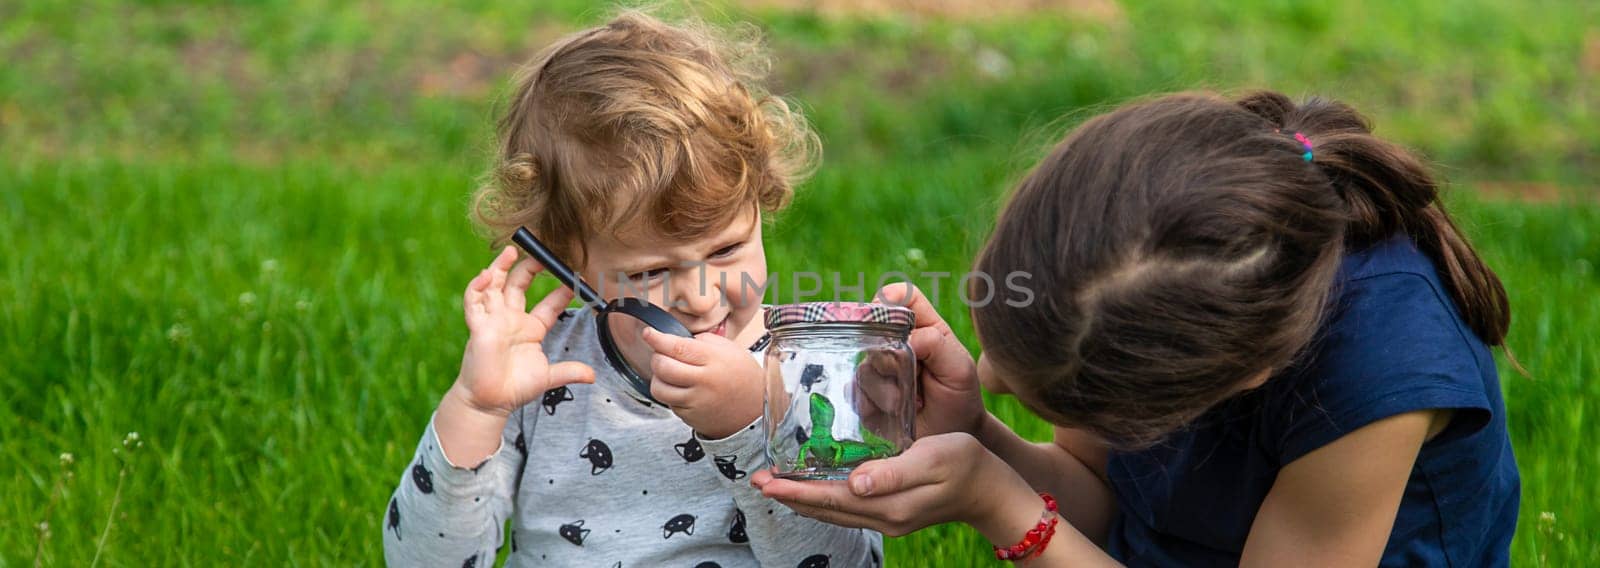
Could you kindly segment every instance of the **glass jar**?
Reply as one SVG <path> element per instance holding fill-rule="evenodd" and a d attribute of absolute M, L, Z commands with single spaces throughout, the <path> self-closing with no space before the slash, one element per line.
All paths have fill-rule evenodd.
<path fill-rule="evenodd" d="M 913 325 L 912 313 L 908 308 L 880 304 L 826 302 L 777 306 L 768 309 L 765 321 L 772 338 L 765 352 L 766 385 L 765 418 L 768 457 L 778 477 L 809 480 L 845 479 L 855 466 L 866 461 L 897 455 L 913 441 L 916 392 L 916 359 L 907 341 Z"/>

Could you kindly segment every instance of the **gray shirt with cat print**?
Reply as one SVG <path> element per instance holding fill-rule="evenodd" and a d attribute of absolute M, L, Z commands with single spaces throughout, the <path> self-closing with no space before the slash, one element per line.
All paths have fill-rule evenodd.
<path fill-rule="evenodd" d="M 642 400 L 606 364 L 595 337 L 595 319 L 589 310 L 567 311 L 542 343 L 551 362 L 578 360 L 596 369 L 596 383 L 555 388 L 536 401 L 513 412 L 503 433 L 500 450 L 472 469 L 455 466 L 444 457 L 431 421 L 388 506 L 383 525 L 385 558 L 390 566 L 491 566 L 505 537 L 505 520 L 511 520 L 509 566 L 673 566 L 709 568 L 713 566 L 850 567 L 881 565 L 882 539 L 876 532 L 834 526 L 802 517 L 750 486 L 747 474 L 767 466 L 761 420 L 720 441 L 702 439 L 665 407 Z"/>

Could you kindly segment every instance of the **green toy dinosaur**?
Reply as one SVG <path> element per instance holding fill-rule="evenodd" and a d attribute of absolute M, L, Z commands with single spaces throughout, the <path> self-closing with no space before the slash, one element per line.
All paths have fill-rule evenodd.
<path fill-rule="evenodd" d="M 810 398 L 810 411 L 812 426 L 810 436 L 800 447 L 796 462 L 812 467 L 843 467 L 871 459 L 889 457 L 898 453 L 894 443 L 876 435 L 863 427 L 861 431 L 863 441 L 843 440 L 834 439 L 831 431 L 835 414 L 834 406 L 826 397 L 818 393 L 811 393 Z"/>

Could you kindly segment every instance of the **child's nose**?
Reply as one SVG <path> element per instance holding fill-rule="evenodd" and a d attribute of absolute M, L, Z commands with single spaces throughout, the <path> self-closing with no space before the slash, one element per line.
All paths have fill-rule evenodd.
<path fill-rule="evenodd" d="M 723 295 L 720 286 L 715 282 L 688 282 L 685 286 L 677 287 L 674 291 L 674 306 L 692 315 L 700 315 L 712 313 L 723 299 Z"/>

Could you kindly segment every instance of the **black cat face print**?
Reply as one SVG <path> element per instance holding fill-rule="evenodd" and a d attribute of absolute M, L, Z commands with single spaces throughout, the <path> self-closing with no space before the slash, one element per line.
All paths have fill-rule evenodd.
<path fill-rule="evenodd" d="M 735 515 L 734 520 L 728 532 L 728 538 L 731 543 L 738 544 L 748 543 L 749 539 L 745 529 L 746 521 L 744 513 L 740 509 L 735 509 Z"/>
<path fill-rule="evenodd" d="M 401 518 L 396 498 L 391 498 L 388 513 L 387 527 L 394 532 L 397 540 L 403 540 L 400 532 Z"/>
<path fill-rule="evenodd" d="M 613 466 L 613 458 L 609 446 L 599 439 L 591 439 L 579 455 L 579 457 L 588 459 L 591 465 L 591 475 L 598 475 Z"/>
<path fill-rule="evenodd" d="M 575 400 L 570 390 L 567 386 L 562 386 L 546 391 L 543 396 L 542 405 L 547 415 L 554 415 L 556 408 L 560 403 Z"/>
<path fill-rule="evenodd" d="M 559 527 L 558 531 L 561 537 L 573 544 L 578 546 L 582 546 L 583 542 L 591 531 L 587 529 L 583 529 L 584 520 L 579 520 L 572 523 L 564 524 Z"/>
<path fill-rule="evenodd" d="M 411 471 L 412 479 L 419 491 L 425 494 L 431 494 L 434 490 L 431 472 L 424 467 L 422 463 L 418 460 L 414 465 Z"/>
<path fill-rule="evenodd" d="M 704 457 L 704 449 L 695 437 L 691 432 L 689 439 L 685 442 L 673 445 L 676 453 L 688 463 L 693 463 L 698 461 Z"/>
<path fill-rule="evenodd" d="M 693 535 L 695 519 L 694 516 L 687 514 L 680 514 L 669 519 L 663 526 L 663 538 L 666 539 L 675 534 L 681 533 L 689 535 Z"/>
<path fill-rule="evenodd" d="M 718 470 L 726 477 L 731 480 L 738 480 L 744 478 L 748 472 L 737 469 L 735 460 L 736 456 L 730 455 L 719 455 L 714 457 L 715 463 Z"/>

